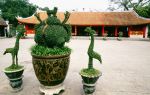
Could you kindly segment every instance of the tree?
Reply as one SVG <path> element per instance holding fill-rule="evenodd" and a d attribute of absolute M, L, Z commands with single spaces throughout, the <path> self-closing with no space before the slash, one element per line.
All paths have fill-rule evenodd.
<path fill-rule="evenodd" d="M 40 10 L 46 11 L 50 9 L 47 7 L 43 7 L 45 8 L 40 8 Z"/>
<path fill-rule="evenodd" d="M 29 3 L 28 0 L 1 0 L 0 5 L 0 9 L 2 13 L 2 15 L 1 13 L 2 17 L 6 20 L 9 20 L 10 23 L 14 25 L 12 26 L 15 26 L 16 27 L 18 23 L 16 19 L 17 16 L 26 17 L 28 17 L 32 15 L 36 10 L 37 6 L 34 5 Z"/>
<path fill-rule="evenodd" d="M 135 11 L 136 11 L 137 14 L 141 16 L 146 18 L 150 18 L 150 5 L 143 7 L 137 7 Z"/>
<path fill-rule="evenodd" d="M 146 6 L 150 4 L 150 0 L 108 0 L 112 3 L 111 4 L 109 8 L 111 8 L 109 9 L 114 8 L 114 5 L 118 5 L 118 7 L 114 9 L 124 8 L 122 9 L 125 10 L 130 10 L 131 9 L 136 10 L 137 7 L 142 7 Z"/>
<path fill-rule="evenodd" d="M 111 4 L 109 8 L 108 9 L 113 11 L 114 10 L 121 8 L 125 11 L 132 10 L 133 10 L 138 14 L 143 17 L 150 18 L 150 0 L 110 0 Z M 117 5 L 116 9 L 115 6 L 115 5 Z"/>

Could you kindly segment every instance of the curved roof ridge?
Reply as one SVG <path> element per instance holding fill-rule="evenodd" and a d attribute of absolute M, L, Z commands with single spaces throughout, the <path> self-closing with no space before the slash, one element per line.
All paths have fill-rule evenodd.
<path fill-rule="evenodd" d="M 31 16 L 27 17 L 23 17 L 17 16 L 16 19 L 28 19 L 34 17 L 34 14 L 36 13 L 40 13 L 45 12 L 47 11 L 39 10 L 35 10 L 37 11 L 33 13 Z"/>
<path fill-rule="evenodd" d="M 7 25 L 4 19 L 0 17 L 0 26 L 7 26 Z"/>
<path fill-rule="evenodd" d="M 70 19 L 69 17 L 68 23 L 72 24 L 73 25 L 125 25 L 123 26 L 130 25 L 135 25 L 150 24 L 150 19 L 146 19 L 141 17 L 138 15 L 133 11 L 124 11 L 122 12 L 71 12 Z M 27 18 L 20 18 L 20 19 L 18 18 L 17 20 L 22 23 L 37 24 L 40 22 L 34 17 L 36 16 L 33 15 Z M 40 13 L 40 16 L 41 20 L 45 20 L 47 17 L 46 11 L 41 11 L 37 13 Z M 64 18 L 64 12 L 58 12 L 57 15 L 60 20 L 63 20 Z"/>
<path fill-rule="evenodd" d="M 132 13 L 134 11 L 104 11 L 100 12 L 92 11 L 94 12 L 82 11 L 74 11 L 69 13 Z M 65 13 L 63 12 L 57 12 L 60 13 Z"/>

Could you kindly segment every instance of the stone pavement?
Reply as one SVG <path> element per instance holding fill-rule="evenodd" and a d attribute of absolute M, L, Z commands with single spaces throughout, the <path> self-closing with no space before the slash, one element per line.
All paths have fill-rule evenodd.
<path fill-rule="evenodd" d="M 97 60 L 94 60 L 94 67 L 102 71 L 103 74 L 98 81 L 95 94 L 93 95 L 150 95 L 150 41 L 135 41 L 125 40 L 121 41 L 113 40 L 109 40 L 105 41 L 101 40 L 95 40 L 95 51 L 99 52 L 102 56 L 103 62 L 102 66 Z M 11 56 L 8 54 L 4 56 L 3 55 L 4 50 L 5 52 L 5 48 L 12 47 L 14 46 L 15 40 L 14 38 L 8 38 L 4 39 L 0 39 L 0 91 L 0 95 L 41 95 L 39 90 L 39 86 L 40 84 L 37 79 L 34 73 L 33 67 L 31 61 L 32 58 L 30 54 L 30 47 L 35 44 L 33 39 L 21 39 L 19 55 L 19 63 L 25 66 L 24 76 L 23 81 L 23 90 L 17 93 L 11 92 L 8 79 L 7 78 L 2 71 L 5 67 L 10 65 L 11 63 Z M 82 95 L 82 87 L 81 78 L 79 74 L 79 72 L 82 68 L 87 67 L 88 59 L 88 57 L 86 53 L 90 40 L 86 39 L 73 39 L 67 44 L 72 50 L 70 65 L 69 70 L 66 78 L 64 82 L 65 87 L 66 85 L 66 91 L 61 95 Z"/>

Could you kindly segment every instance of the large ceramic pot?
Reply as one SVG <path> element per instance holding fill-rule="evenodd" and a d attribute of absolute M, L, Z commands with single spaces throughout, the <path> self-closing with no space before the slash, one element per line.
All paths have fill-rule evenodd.
<path fill-rule="evenodd" d="M 99 78 L 102 74 L 101 72 L 99 75 L 95 76 L 88 76 L 81 74 L 80 74 L 82 78 L 83 88 L 85 95 L 93 95 L 94 91 L 95 93 L 96 86 L 95 88 L 96 84 L 96 83 Z"/>
<path fill-rule="evenodd" d="M 10 82 L 10 86 L 12 87 L 14 91 L 18 91 L 22 90 L 22 83 L 23 83 L 22 79 L 23 75 L 22 75 L 24 71 L 24 67 L 18 70 L 8 71 L 4 69 L 4 72 L 8 78 Z"/>
<path fill-rule="evenodd" d="M 44 56 L 46 57 L 40 56 L 32 55 L 32 61 L 34 69 L 36 76 L 42 85 L 47 86 L 55 86 L 61 84 L 64 80 L 66 76 L 68 70 L 70 59 L 70 54 L 66 54 L 68 55 L 50 56 Z"/>

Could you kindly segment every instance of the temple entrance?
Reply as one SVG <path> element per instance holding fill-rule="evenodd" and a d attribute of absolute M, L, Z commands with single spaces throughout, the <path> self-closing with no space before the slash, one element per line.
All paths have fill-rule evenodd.
<path fill-rule="evenodd" d="M 96 32 L 95 36 L 102 36 L 102 27 L 100 26 L 92 26 L 92 30 L 93 28 Z"/>
<path fill-rule="evenodd" d="M 128 37 L 128 30 L 127 26 L 121 26 L 119 27 L 118 28 L 118 33 L 121 32 L 123 32 L 123 37 Z"/>
<path fill-rule="evenodd" d="M 115 27 L 111 26 L 106 26 L 105 29 L 105 33 L 107 33 L 107 36 L 110 37 L 115 37 Z"/>
<path fill-rule="evenodd" d="M 84 31 L 87 26 L 78 26 L 77 29 L 77 36 L 88 36 L 88 33 Z"/>
<path fill-rule="evenodd" d="M 34 31 L 34 25 L 33 24 L 29 24 L 25 26 L 26 30 L 26 33 L 29 34 L 35 34 Z"/>

